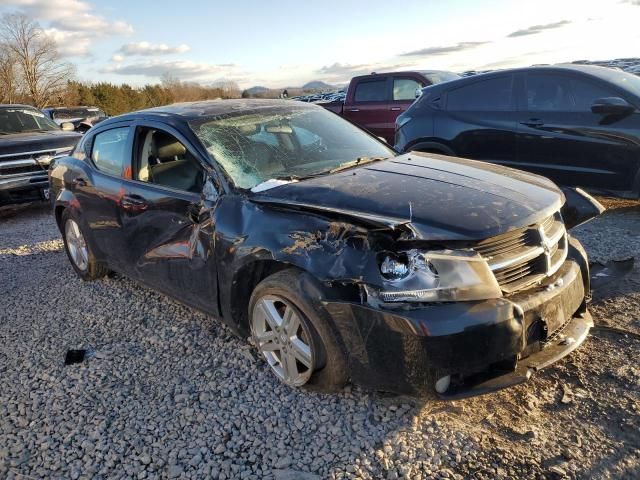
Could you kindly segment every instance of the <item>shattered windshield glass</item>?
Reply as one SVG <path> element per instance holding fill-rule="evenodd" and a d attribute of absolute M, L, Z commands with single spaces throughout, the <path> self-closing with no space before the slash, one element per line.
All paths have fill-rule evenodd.
<path fill-rule="evenodd" d="M 394 156 L 394 151 L 336 115 L 321 108 L 300 108 L 293 105 L 265 108 L 251 111 L 235 112 L 225 116 L 191 121 L 190 125 L 207 149 L 212 158 L 220 164 L 238 188 L 249 189 L 270 180 L 294 180 L 327 173 L 358 164 Z"/>

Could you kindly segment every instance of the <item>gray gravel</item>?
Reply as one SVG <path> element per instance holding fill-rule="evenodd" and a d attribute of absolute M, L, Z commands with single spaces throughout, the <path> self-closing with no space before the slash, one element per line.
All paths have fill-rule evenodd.
<path fill-rule="evenodd" d="M 34 206 L 0 220 L 0 291 L 3 301 L 0 317 L 0 478 L 218 478 L 263 479 L 372 478 L 525 478 L 583 476 L 592 471 L 589 463 L 548 461 L 540 450 L 531 458 L 512 452 L 499 441 L 501 429 L 514 427 L 508 418 L 500 415 L 534 402 L 556 405 L 558 384 L 545 372 L 529 384 L 484 399 L 504 399 L 490 407 L 483 398 L 462 402 L 427 402 L 378 394 L 349 386 L 341 394 L 327 395 L 292 390 L 276 381 L 263 362 L 222 324 L 119 276 L 85 284 L 76 278 L 63 251 L 62 242 L 47 208 Z M 90 349 L 90 358 L 79 364 L 64 366 L 65 351 L 76 348 Z M 580 234 L 598 249 L 603 235 L 595 223 Z M 541 419 L 545 424 L 521 431 L 522 439 L 542 438 L 550 420 Z M 637 386 L 630 385 L 628 394 L 637 401 Z M 634 470 L 638 458 L 625 452 Z M 600 449 L 597 439 L 587 448 Z M 633 340 L 625 348 L 638 350 Z M 638 450 L 632 435 L 630 448 Z"/>

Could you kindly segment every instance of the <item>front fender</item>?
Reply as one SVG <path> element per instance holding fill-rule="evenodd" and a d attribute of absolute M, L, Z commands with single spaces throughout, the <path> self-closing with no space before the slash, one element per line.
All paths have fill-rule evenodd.
<path fill-rule="evenodd" d="M 325 216 L 255 203 L 239 195 L 224 195 L 215 211 L 215 245 L 222 311 L 229 312 L 228 306 L 232 299 L 234 282 L 238 281 L 239 275 L 246 275 L 246 266 L 255 262 L 274 262 L 287 266 L 295 267 L 308 273 L 322 284 L 357 284 L 366 279 L 380 278 L 375 252 L 369 232 L 366 228 L 342 221 L 333 220 Z M 351 294 L 352 289 L 344 289 Z"/>

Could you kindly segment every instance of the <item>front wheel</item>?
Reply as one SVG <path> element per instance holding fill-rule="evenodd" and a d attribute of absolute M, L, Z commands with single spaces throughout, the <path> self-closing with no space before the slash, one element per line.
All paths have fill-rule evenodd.
<path fill-rule="evenodd" d="M 254 343 L 276 377 L 284 383 L 293 387 L 304 387 L 326 391 L 335 391 L 343 387 L 347 380 L 346 360 L 326 317 L 327 313 L 320 309 L 303 285 L 308 285 L 306 274 L 293 268 L 275 273 L 259 283 L 252 294 L 249 306 L 249 318 L 252 337 Z"/>
<path fill-rule="evenodd" d="M 65 249 L 71 264 L 78 276 L 84 280 L 93 280 L 105 276 L 108 272 L 105 266 L 97 261 L 88 243 L 78 220 L 73 216 L 69 210 L 65 210 L 62 215 L 61 222 Z"/>

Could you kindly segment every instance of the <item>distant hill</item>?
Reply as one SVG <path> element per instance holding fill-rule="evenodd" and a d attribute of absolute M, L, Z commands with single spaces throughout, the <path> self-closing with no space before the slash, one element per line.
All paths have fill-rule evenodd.
<path fill-rule="evenodd" d="M 260 86 L 254 86 L 247 89 L 246 88 L 246 92 L 253 96 L 254 95 L 263 94 L 271 90 L 266 87 Z"/>
<path fill-rule="evenodd" d="M 304 90 L 330 90 L 335 88 L 335 87 L 322 81 L 318 80 L 314 81 L 312 81 L 308 82 L 302 86 L 303 91 Z"/>

